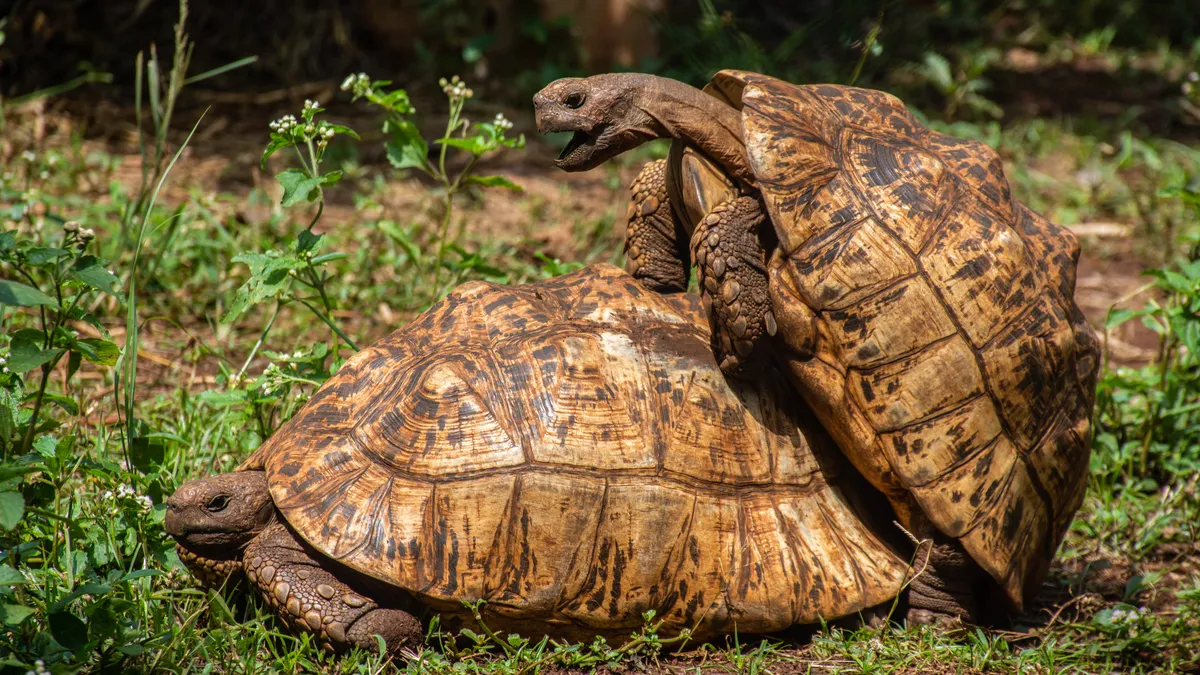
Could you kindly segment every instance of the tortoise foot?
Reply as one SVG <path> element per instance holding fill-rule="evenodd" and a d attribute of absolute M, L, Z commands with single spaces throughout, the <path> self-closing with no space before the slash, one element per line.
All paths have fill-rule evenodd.
<path fill-rule="evenodd" d="M 315 558 L 308 551 L 285 526 L 275 523 L 246 548 L 244 559 L 245 577 L 254 585 L 290 628 L 315 635 L 327 649 L 338 651 L 354 647 L 374 652 L 378 647 L 374 635 L 384 637 L 388 655 L 398 655 L 402 648 L 420 644 L 423 634 L 420 623 L 413 615 L 398 609 L 383 608 L 336 577 Z"/>
<path fill-rule="evenodd" d="M 778 328 L 770 304 L 764 247 L 759 230 L 765 220 L 758 200 L 748 197 L 739 197 L 719 204 L 697 225 L 691 240 L 692 255 L 698 269 L 701 297 L 713 329 L 713 348 L 722 371 L 729 376 L 751 376 L 765 362 L 770 338 L 776 334 Z"/>
<path fill-rule="evenodd" d="M 686 235 L 680 232 L 672 216 L 666 182 L 666 160 L 656 160 L 646 164 L 630 188 L 632 195 L 627 214 L 627 230 L 625 246 L 626 270 L 647 289 L 662 293 L 674 293 L 687 291 L 690 269 Z"/>
<path fill-rule="evenodd" d="M 929 625 L 951 633 L 963 630 L 967 625 L 976 623 L 978 587 L 983 581 L 981 571 L 958 542 L 941 537 L 934 540 L 925 540 L 919 549 L 916 558 L 919 573 L 909 582 L 908 593 L 909 610 L 906 617 L 909 624 Z"/>

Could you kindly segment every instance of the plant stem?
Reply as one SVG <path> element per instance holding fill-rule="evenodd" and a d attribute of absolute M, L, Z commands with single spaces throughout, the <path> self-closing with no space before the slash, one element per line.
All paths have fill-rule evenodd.
<path fill-rule="evenodd" d="M 278 316 L 282 307 L 282 303 L 277 300 L 274 310 L 259 337 L 236 376 L 235 380 L 240 381 L 258 351 L 264 343 L 267 336 Z"/>
<path fill-rule="evenodd" d="M 317 308 L 307 301 L 301 298 L 296 299 L 311 311 L 320 319 L 324 322 L 350 347 L 356 352 L 361 349 L 328 317 Z"/>
<path fill-rule="evenodd" d="M 22 453 L 28 453 L 30 449 L 37 425 L 37 422 L 44 399 L 49 377 L 52 370 L 59 360 L 56 358 L 50 363 L 41 365 L 42 372 L 42 376 L 32 413 L 29 422 L 25 437 L 22 443 Z"/>

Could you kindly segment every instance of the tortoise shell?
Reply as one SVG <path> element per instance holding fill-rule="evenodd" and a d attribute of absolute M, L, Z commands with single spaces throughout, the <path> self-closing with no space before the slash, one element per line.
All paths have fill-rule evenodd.
<path fill-rule="evenodd" d="M 772 301 L 782 329 L 813 334 L 813 358 L 793 362 L 791 371 L 806 397 L 858 468 L 897 504 L 910 499 L 945 534 L 958 538 L 976 561 L 996 579 L 1019 609 L 1036 590 L 1084 494 L 1090 450 L 1090 422 L 1099 358 L 1098 340 L 1073 299 L 1079 246 L 1072 234 L 1029 210 L 1012 196 L 999 156 L 985 144 L 941 134 L 920 124 L 897 98 L 881 92 L 834 85 L 797 86 L 759 74 L 723 70 L 706 91 L 741 109 L 747 155 L 780 241 L 770 264 Z M 806 310 L 785 327 L 789 305 Z"/>
<path fill-rule="evenodd" d="M 789 384 L 775 371 L 755 385 L 726 382 L 709 347 L 708 323 L 694 295 L 656 295 L 614 266 L 601 265 L 525 287 L 473 282 L 461 286 L 412 323 L 351 358 L 242 468 L 265 470 L 274 502 L 289 526 L 320 553 L 374 579 L 399 587 L 453 624 L 470 619 L 462 603 L 482 599 L 489 625 L 564 635 L 625 634 L 643 625 L 643 611 L 655 610 L 666 634 L 693 627 L 700 637 L 730 630 L 761 632 L 840 617 L 885 601 L 899 593 L 907 566 L 869 523 L 867 512 L 889 509 L 845 460 L 814 417 L 788 400 Z"/>

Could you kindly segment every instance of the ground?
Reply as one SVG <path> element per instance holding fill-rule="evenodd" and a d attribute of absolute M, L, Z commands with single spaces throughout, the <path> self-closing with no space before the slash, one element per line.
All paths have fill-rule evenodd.
<path fill-rule="evenodd" d="M 12 666 L 44 653 L 50 662 L 153 671 L 175 662 L 181 670 L 227 672 L 387 672 L 366 654 L 333 661 L 305 642 L 299 649 L 263 607 L 238 595 L 202 591 L 182 573 L 161 531 L 161 509 L 131 501 L 135 492 L 157 503 L 182 480 L 234 467 L 311 392 L 329 366 L 308 360 L 314 339 L 338 341 L 294 301 L 267 322 L 272 296 L 231 322 L 222 321 L 249 272 L 233 255 L 288 248 L 313 212 L 283 209 L 273 173 L 295 164 L 285 153 L 258 167 L 270 120 L 299 106 L 288 96 L 260 101 L 198 94 L 177 111 L 167 148 L 179 147 L 206 104 L 211 106 L 167 178 L 139 264 L 139 296 L 97 296 L 92 307 L 102 325 L 71 321 L 79 335 L 135 346 L 139 356 L 134 405 L 114 405 L 113 368 L 84 366 L 71 379 L 60 366 L 51 379 L 79 404 L 79 415 L 60 414 L 45 432 L 86 451 L 77 466 L 53 465 L 64 456 L 52 445 L 38 448 L 50 497 L 26 488 L 27 520 L 15 530 L 26 541 L 54 542 L 47 548 L 10 550 L 9 564 L 29 570 L 8 601 L 32 608 L 34 620 L 7 623 Z M 1194 474 L 1166 461 L 1126 471 L 1127 435 L 1159 433 L 1138 417 L 1126 429 L 1103 417 L 1098 428 L 1114 437 L 1115 456 L 1097 450 L 1090 493 L 1036 605 L 1005 631 L 976 631 L 953 638 L 923 630 L 821 631 L 660 654 L 649 646 L 614 655 L 598 652 L 579 658 L 536 645 L 467 647 L 446 657 L 430 652 L 401 669 L 514 673 L 607 670 L 806 673 L 861 672 L 1200 672 L 1200 547 L 1194 530 L 1200 511 Z M 435 271 L 430 259 L 437 242 L 443 193 L 430 181 L 392 170 L 384 160 L 377 116 L 340 98 L 334 82 L 314 85 L 300 95 L 331 102 L 330 118 L 364 132 L 361 143 L 332 147 L 329 165 L 346 171 L 341 186 L 331 190 L 315 232 L 326 235 L 324 249 L 348 254 L 330 263 L 331 320 L 362 347 L 414 317 L 456 281 L 479 278 L 518 283 L 562 272 L 566 263 L 621 262 L 627 187 L 644 161 L 665 151 L 659 143 L 587 174 L 565 174 L 552 167 L 553 143 L 535 138 L 527 112 L 477 106 L 467 113 L 485 119 L 504 112 L 530 137 L 528 148 L 488 154 L 475 171 L 505 176 L 524 191 L 482 190 L 461 194 L 450 227 L 449 272 Z M 1159 146 L 1159 165 L 1126 162 L 1103 134 L 1085 134 L 1060 124 L 1019 123 L 999 129 L 955 127 L 955 133 L 997 134 L 1018 196 L 1077 231 L 1083 243 L 1076 299 L 1100 332 L 1113 308 L 1137 309 L 1165 294 L 1149 285 L 1143 270 L 1171 262 L 1179 213 L 1158 194 L 1165 177 L 1147 174 L 1162 164 L 1196 167 Z M 8 114 L 9 136 L 0 140 L 6 170 L 20 172 L 59 156 L 43 190 L 55 198 L 31 199 L 30 215 L 16 218 L 18 231 L 44 242 L 59 236 L 55 213 L 98 229 L 98 246 L 127 284 L 132 252 L 120 239 L 120 212 L 143 178 L 132 109 L 110 101 L 38 101 Z M 1106 331 L 1108 366 L 1138 372 L 1161 357 L 1160 335 L 1136 320 Z M 93 628 L 106 610 L 126 616 L 110 634 L 87 630 L 74 647 L 64 614 L 82 614 Z M 116 435 L 132 410 L 151 433 L 126 455 Z M 1134 411 L 1148 395 L 1110 382 L 1108 400 Z M 420 122 L 427 137 L 440 134 L 436 115 Z M 138 324 L 128 324 L 124 310 L 132 299 L 139 309 Z M 144 568 L 164 573 L 153 577 L 121 577 Z M 127 325 L 138 325 L 137 342 L 128 343 Z M 431 99 L 417 106 L 431 111 L 446 103 Z M 293 396 L 270 397 L 272 385 Z M 13 325 L 37 325 L 30 316 Z"/>

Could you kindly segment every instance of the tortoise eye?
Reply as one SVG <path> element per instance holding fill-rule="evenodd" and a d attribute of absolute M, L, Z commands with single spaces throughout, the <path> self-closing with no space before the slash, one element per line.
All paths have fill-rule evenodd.
<path fill-rule="evenodd" d="M 566 98 L 564 102 L 566 106 L 573 109 L 577 109 L 581 107 L 587 98 L 581 93 L 571 93 Z"/>
<path fill-rule="evenodd" d="M 228 506 L 229 498 L 224 495 L 218 495 L 209 500 L 205 505 L 205 509 L 211 512 L 218 512 L 223 510 Z"/>

